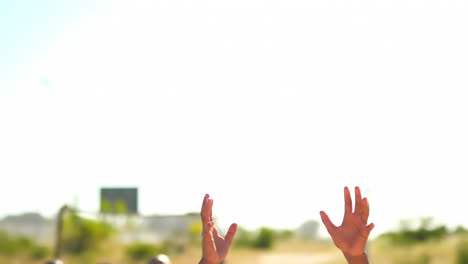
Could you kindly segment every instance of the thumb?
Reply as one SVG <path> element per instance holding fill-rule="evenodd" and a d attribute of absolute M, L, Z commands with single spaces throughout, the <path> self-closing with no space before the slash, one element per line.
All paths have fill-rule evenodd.
<path fill-rule="evenodd" d="M 231 245 L 237 230 L 237 225 L 236 223 L 232 223 L 225 237 L 225 241 L 230 245 Z"/>
<path fill-rule="evenodd" d="M 330 235 L 333 233 L 336 228 L 336 227 L 331 221 L 328 216 L 324 211 L 320 211 L 320 215 L 323 223 L 325 226 L 327 230 Z"/>
<path fill-rule="evenodd" d="M 374 227 L 375 225 L 372 223 L 371 223 L 361 230 L 361 234 L 365 240 L 367 240 L 370 234 L 370 233 Z"/>

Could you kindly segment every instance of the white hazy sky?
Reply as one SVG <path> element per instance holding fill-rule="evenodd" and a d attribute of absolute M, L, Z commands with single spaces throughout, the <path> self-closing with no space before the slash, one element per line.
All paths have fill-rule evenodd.
<path fill-rule="evenodd" d="M 76 201 L 83 210 L 98 211 L 99 188 L 103 186 L 139 186 L 141 213 L 182 213 L 199 210 L 203 195 L 209 192 L 215 201 L 214 210 L 223 223 L 234 222 L 252 228 L 263 226 L 292 228 L 309 219 L 319 219 L 319 210 L 325 210 L 336 224 L 340 223 L 343 212 L 343 187 L 359 185 L 372 206 L 370 220 L 376 224 L 374 235 L 397 226 L 399 219 L 433 215 L 437 223 L 452 225 L 467 224 L 466 187 L 462 184 L 468 173 L 468 33 L 468 5 L 462 1 L 402 1 L 335 0 L 330 1 L 275 0 L 203 1 L 178 0 L 83 2 L 79 4 L 63 1 L 10 1 L 0 3 L 0 159 L 0 216 L 34 210 L 48 216 L 54 214 L 62 204 Z"/>

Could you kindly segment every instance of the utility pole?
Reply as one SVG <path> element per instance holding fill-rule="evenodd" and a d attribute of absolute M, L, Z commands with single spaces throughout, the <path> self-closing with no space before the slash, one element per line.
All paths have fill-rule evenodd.
<path fill-rule="evenodd" d="M 56 231 L 55 248 L 54 253 L 54 257 L 56 260 L 60 259 L 62 246 L 62 239 L 63 223 L 64 215 L 68 209 L 69 208 L 65 205 L 60 208 L 60 209 L 57 216 Z"/>

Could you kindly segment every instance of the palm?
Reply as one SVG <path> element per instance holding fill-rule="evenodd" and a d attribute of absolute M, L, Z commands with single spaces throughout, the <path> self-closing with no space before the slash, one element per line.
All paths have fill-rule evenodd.
<path fill-rule="evenodd" d="M 365 251 L 364 250 L 367 237 L 362 234 L 362 233 L 366 226 L 366 224 L 361 217 L 352 214 L 350 215 L 345 215 L 342 225 L 336 228 L 334 232 L 333 240 L 337 247 L 341 249 L 345 252 L 350 252 L 348 253 L 354 254 Z"/>
<path fill-rule="evenodd" d="M 213 200 L 209 198 L 209 195 L 207 194 L 204 199 L 201 212 L 201 216 L 203 227 L 202 247 L 203 255 L 202 259 L 204 264 L 219 264 L 224 260 L 228 253 L 237 229 L 237 224 L 232 224 L 229 229 L 225 237 L 220 236 L 219 232 L 214 223 L 212 217 L 212 210 Z"/>
<path fill-rule="evenodd" d="M 212 234 L 213 236 L 213 242 L 214 250 L 209 252 L 210 256 L 206 256 L 208 257 L 217 263 L 220 263 L 226 256 L 228 252 L 230 247 L 230 243 L 224 238 L 220 236 L 216 227 L 217 226 L 213 226 Z"/>
<path fill-rule="evenodd" d="M 353 256 L 358 256 L 364 253 L 367 240 L 371 230 L 374 226 L 373 224 L 367 225 L 367 222 L 369 214 L 369 206 L 366 198 L 362 199 L 361 196 L 360 189 L 356 186 L 355 195 L 355 209 L 352 213 L 352 202 L 348 188 L 345 188 L 345 212 L 342 225 L 337 227 L 331 222 L 326 213 L 322 211 L 321 214 L 322 220 L 333 240 L 334 244 L 346 254 Z"/>

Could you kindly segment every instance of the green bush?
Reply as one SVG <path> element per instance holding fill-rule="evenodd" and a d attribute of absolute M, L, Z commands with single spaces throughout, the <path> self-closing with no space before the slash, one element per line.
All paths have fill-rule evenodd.
<path fill-rule="evenodd" d="M 66 216 L 64 220 L 63 231 L 63 237 L 62 239 L 64 252 L 65 251 L 72 254 L 80 254 L 86 251 L 96 251 L 101 244 L 112 236 L 111 235 L 115 233 L 115 229 L 109 224 L 105 222 L 88 219 L 83 218 L 72 212 Z"/>
<path fill-rule="evenodd" d="M 15 239 L 9 236 L 6 232 L 0 231 L 0 254 L 5 255 L 16 255 L 19 250 L 19 248 L 18 244 L 15 240 Z"/>
<path fill-rule="evenodd" d="M 163 253 L 161 249 L 155 245 L 148 243 L 136 243 L 134 244 L 128 245 L 126 249 L 126 253 L 129 258 L 136 261 L 147 260 L 154 256 L 155 255 Z"/>
<path fill-rule="evenodd" d="M 29 238 L 24 236 L 10 236 L 8 233 L 0 231 L 0 255 L 12 256 L 21 255 L 28 256 L 33 259 L 42 259 L 49 255 L 49 249 L 45 247 L 38 245 L 36 242 Z"/>
<path fill-rule="evenodd" d="M 238 227 L 234 241 L 234 245 L 232 246 L 239 248 L 251 248 L 253 242 L 254 236 L 252 233 L 245 229 L 241 227 Z"/>
<path fill-rule="evenodd" d="M 36 246 L 32 248 L 31 248 L 29 252 L 29 257 L 36 260 L 44 259 L 46 257 L 50 255 L 50 250 L 46 247 L 40 246 Z"/>
<path fill-rule="evenodd" d="M 203 228 L 201 221 L 197 221 L 190 223 L 188 227 L 189 233 L 189 240 L 191 244 L 196 245 L 200 244 L 201 242 L 201 235 Z"/>
<path fill-rule="evenodd" d="M 262 227 L 264 228 L 261 228 L 257 236 L 253 242 L 253 246 L 254 248 L 263 249 L 268 249 L 272 248 L 275 237 L 275 234 L 273 230 L 268 228 Z"/>
<path fill-rule="evenodd" d="M 430 240 L 440 240 L 446 237 L 449 233 L 448 228 L 443 225 L 435 227 L 430 228 L 431 218 L 422 218 L 418 228 L 411 228 L 406 224 L 401 226 L 400 230 L 396 232 L 388 232 L 381 235 L 383 237 L 387 237 L 393 243 L 401 245 L 405 245 L 413 243 L 424 242 Z"/>
<path fill-rule="evenodd" d="M 430 240 L 439 240 L 445 237 L 448 233 L 446 226 L 442 226 L 432 229 L 426 229 L 422 228 L 415 230 L 404 230 L 397 232 L 389 232 L 382 235 L 382 237 L 386 237 L 396 244 L 401 244 L 403 245 L 412 243 L 423 242 Z"/>
<path fill-rule="evenodd" d="M 177 255 L 182 254 L 187 251 L 186 250 L 187 246 L 185 242 L 180 240 L 174 239 L 167 239 L 169 240 L 164 240 L 161 245 L 161 247 L 162 251 L 167 253 L 168 254 L 172 254 Z"/>
<path fill-rule="evenodd" d="M 467 234 L 468 232 L 468 230 L 463 226 L 457 226 L 453 232 L 453 234 Z"/>
<path fill-rule="evenodd" d="M 456 248 L 456 264 L 468 264 L 468 240 L 464 240 L 460 242 L 459 242 Z"/>
<path fill-rule="evenodd" d="M 277 232 L 276 233 L 276 238 L 279 240 L 289 240 L 295 237 L 295 235 L 294 231 L 290 230 L 281 230 Z"/>
<path fill-rule="evenodd" d="M 239 227 L 237 231 L 235 240 L 234 241 L 234 246 L 240 248 L 249 248 L 264 249 L 268 249 L 272 248 L 275 240 L 278 235 L 276 234 L 274 230 L 264 227 L 260 228 L 257 232 L 250 232 L 245 229 Z"/>

